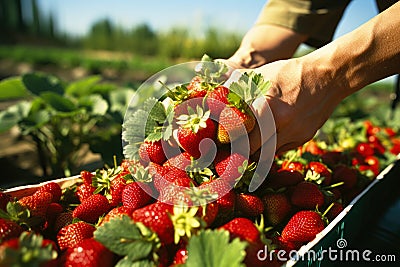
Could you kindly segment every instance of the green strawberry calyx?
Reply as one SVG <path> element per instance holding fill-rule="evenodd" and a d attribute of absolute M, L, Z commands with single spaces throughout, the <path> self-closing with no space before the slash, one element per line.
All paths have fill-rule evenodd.
<path fill-rule="evenodd" d="M 174 243 L 177 245 L 182 237 L 187 237 L 189 240 L 193 234 L 199 229 L 204 228 L 204 223 L 196 215 L 198 211 L 199 207 L 194 206 L 190 207 L 186 205 L 182 204 L 183 205 L 175 205 L 173 209 L 173 214 L 170 214 L 170 218 L 174 226 Z"/>
<path fill-rule="evenodd" d="M 271 85 L 270 81 L 265 81 L 261 74 L 257 74 L 254 72 L 246 73 L 241 76 L 237 82 L 233 82 L 230 86 L 230 92 L 228 95 L 228 102 L 230 106 L 237 108 L 244 113 L 249 113 L 249 106 L 258 98 L 266 94 Z"/>
<path fill-rule="evenodd" d="M 188 107 L 188 114 L 183 114 L 178 117 L 178 121 L 177 124 L 182 126 L 184 128 L 189 128 L 191 129 L 193 133 L 197 133 L 200 129 L 203 129 L 207 127 L 206 121 L 210 118 L 210 111 L 205 111 L 199 106 L 196 107 L 196 112 L 190 107 Z"/>

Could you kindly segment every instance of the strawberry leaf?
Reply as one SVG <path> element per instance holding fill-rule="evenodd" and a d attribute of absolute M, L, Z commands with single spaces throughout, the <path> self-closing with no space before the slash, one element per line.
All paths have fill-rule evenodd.
<path fill-rule="evenodd" d="M 191 267 L 201 267 L 205 266 L 216 267 L 232 267 L 245 266 L 242 262 L 246 254 L 245 251 L 247 244 L 237 238 L 230 241 L 229 232 L 224 230 L 209 230 L 200 231 L 198 235 L 194 236 L 189 240 L 188 247 L 188 257 L 184 266 Z"/>
<path fill-rule="evenodd" d="M 121 218 L 114 218 L 97 229 L 94 233 L 94 238 L 100 242 L 110 250 L 115 253 L 121 256 L 126 256 L 133 262 L 147 259 L 152 253 L 157 246 L 159 242 L 157 235 L 140 223 L 136 223 L 126 215 Z"/>
<path fill-rule="evenodd" d="M 128 257 L 125 257 L 118 261 L 118 263 L 114 266 L 117 267 L 154 267 L 154 263 L 148 260 L 144 260 L 132 262 Z"/>

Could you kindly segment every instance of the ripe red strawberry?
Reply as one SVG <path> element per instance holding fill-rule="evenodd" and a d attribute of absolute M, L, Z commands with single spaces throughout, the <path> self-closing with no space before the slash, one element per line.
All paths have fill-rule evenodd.
<path fill-rule="evenodd" d="M 205 182 L 198 187 L 201 189 L 208 190 L 209 192 L 213 194 L 217 194 L 217 198 L 218 197 L 216 201 L 219 207 L 219 212 L 218 216 L 230 216 L 230 215 L 233 211 L 235 206 L 236 196 L 236 195 L 232 188 L 224 179 L 218 178 L 217 179 L 211 180 L 207 182 Z"/>
<path fill-rule="evenodd" d="M 228 104 L 228 100 L 227 98 L 229 93 L 229 89 L 227 87 L 223 86 L 218 86 L 213 90 L 208 92 L 206 97 L 207 105 L 210 111 L 211 115 L 217 118 L 219 117 L 222 111 Z"/>
<path fill-rule="evenodd" d="M 98 194 L 94 194 L 85 200 L 74 209 L 72 214 L 74 218 L 78 218 L 86 222 L 91 223 L 96 223 L 100 217 L 111 209 L 111 207 L 108 200 L 104 195 Z"/>
<path fill-rule="evenodd" d="M 92 185 L 92 179 L 94 175 L 94 174 L 88 171 L 84 170 L 80 172 L 80 175 L 83 181 L 83 183 L 87 184 L 88 185 Z"/>
<path fill-rule="evenodd" d="M 314 239 L 317 234 L 322 231 L 325 227 L 325 223 L 323 219 L 320 214 L 314 211 L 304 210 L 296 213 L 292 217 L 282 231 L 281 238 L 286 241 L 297 242 L 308 242 Z"/>
<path fill-rule="evenodd" d="M 223 150 L 219 150 L 216 155 L 214 162 L 215 169 L 218 175 L 229 183 L 233 183 L 240 179 L 249 163 L 248 159 L 242 155 L 238 153 L 232 153 L 232 154 L 228 151 Z"/>
<path fill-rule="evenodd" d="M 367 142 L 362 142 L 358 143 L 355 149 L 359 155 L 365 158 L 366 157 L 374 155 L 374 150 L 373 145 Z"/>
<path fill-rule="evenodd" d="M 252 131 L 255 126 L 255 118 L 253 114 L 249 111 L 248 112 L 244 112 L 240 110 L 236 107 L 226 106 L 221 112 L 219 119 L 219 122 L 217 136 L 219 142 L 223 144 L 227 144 L 235 140 L 239 137 L 244 135 Z"/>
<path fill-rule="evenodd" d="M 173 157 L 168 159 L 163 165 L 165 167 L 171 167 L 182 170 L 186 170 L 187 167 L 191 165 L 191 155 L 187 152 L 183 152 Z"/>
<path fill-rule="evenodd" d="M 158 192 L 162 192 L 166 186 L 167 188 L 169 184 L 175 184 L 177 180 L 178 182 L 179 180 L 178 184 L 182 182 L 180 180 L 184 181 L 188 181 L 185 179 L 189 178 L 188 174 L 183 170 L 174 168 L 172 167 L 164 167 L 165 174 L 163 175 L 157 175 L 153 176 L 154 187 L 155 187 Z"/>
<path fill-rule="evenodd" d="M 127 182 L 121 175 L 120 175 L 111 180 L 110 184 L 110 188 L 109 193 L 110 197 L 109 201 L 111 206 L 114 207 L 115 207 L 121 204 L 122 202 L 122 194 Z"/>
<path fill-rule="evenodd" d="M 203 212 L 203 206 L 200 206 L 198 211 L 196 215 L 201 218 L 203 219 L 207 226 L 211 226 L 216 219 L 218 215 L 219 211 L 219 207 L 217 202 L 210 202 L 205 206 L 205 210 Z"/>
<path fill-rule="evenodd" d="M 159 141 L 146 141 L 140 145 L 139 150 L 139 155 L 141 159 L 145 162 L 153 162 L 158 164 L 162 164 L 165 162 L 166 158 L 161 140 L 157 140 Z"/>
<path fill-rule="evenodd" d="M 194 98 L 200 98 L 204 97 L 207 93 L 208 88 L 206 83 L 203 83 L 203 79 L 201 77 L 197 76 L 195 76 L 186 87 L 188 91 L 188 97 L 189 99 Z"/>
<path fill-rule="evenodd" d="M 82 240 L 93 237 L 93 234 L 96 228 L 92 225 L 82 221 L 78 221 L 80 222 L 73 223 L 66 226 L 61 229 L 60 230 L 57 234 L 57 242 L 59 247 L 61 251 L 74 246 L 75 245 L 81 242 Z"/>
<path fill-rule="evenodd" d="M 282 170 L 297 171 L 301 173 L 302 174 L 304 173 L 305 167 L 301 162 L 295 161 L 290 161 L 286 160 L 282 162 L 281 167 Z"/>
<path fill-rule="evenodd" d="M 322 180 L 321 184 L 326 185 L 332 184 L 331 183 L 332 177 L 331 170 L 323 163 L 316 161 L 312 161 L 307 164 L 307 170 L 311 172 L 309 176 L 311 180 L 315 181 L 319 184 Z"/>
<path fill-rule="evenodd" d="M 182 177 L 178 177 L 177 179 L 170 181 L 170 183 L 161 188 L 159 192 L 159 196 L 158 200 L 165 203 L 172 205 L 179 205 L 184 203 L 192 206 L 193 202 L 191 198 L 189 188 L 195 183 L 192 179 L 187 176 Z"/>
<path fill-rule="evenodd" d="M 312 140 L 311 140 L 307 142 L 303 147 L 304 152 L 308 152 L 314 155 L 320 155 L 324 154 L 325 151 L 321 148 L 320 147 L 316 141 Z"/>
<path fill-rule="evenodd" d="M 72 223 L 73 218 L 72 213 L 72 211 L 67 211 L 62 213 L 57 216 L 54 223 L 54 227 L 53 228 L 56 233 L 62 229 L 64 227 Z"/>
<path fill-rule="evenodd" d="M 122 195 L 122 200 L 123 206 L 128 207 L 126 208 L 131 208 L 134 210 L 142 207 L 146 205 L 152 201 L 152 196 L 148 193 L 152 191 L 151 190 L 150 186 L 146 183 L 138 182 L 134 182 L 127 184 L 123 190 Z"/>
<path fill-rule="evenodd" d="M 334 202 L 332 208 L 331 206 L 329 210 L 326 214 L 327 219 L 330 221 L 331 221 L 339 215 L 343 210 L 344 209 L 342 204 L 338 202 Z"/>
<path fill-rule="evenodd" d="M 31 214 L 31 216 L 40 217 L 44 218 L 46 216 L 46 212 L 48 207 L 52 201 L 53 197 L 51 193 L 45 192 L 38 192 L 28 196 L 23 197 L 17 201 L 22 205 L 22 206 L 30 210 Z"/>
<path fill-rule="evenodd" d="M 358 178 L 357 174 L 357 170 L 351 167 L 342 164 L 335 167 L 332 172 L 332 183 L 335 183 L 344 182 L 344 183 L 340 188 L 344 190 L 348 190 L 352 188 L 357 184 Z"/>
<path fill-rule="evenodd" d="M 265 211 L 264 213 L 269 222 L 273 225 L 277 225 L 283 222 L 292 211 L 292 206 L 287 195 L 283 192 L 267 192 L 262 198 L 264 205 Z"/>
<path fill-rule="evenodd" d="M 104 246 L 104 245 L 92 238 L 87 238 L 72 247 L 68 248 L 62 256 L 61 261 L 62 266 L 76 267 L 80 267 L 84 266 L 89 267 L 96 267 L 100 266 L 109 267 L 114 266 L 114 254 Z"/>
<path fill-rule="evenodd" d="M 247 266 L 266 266 L 266 261 L 261 261 L 257 258 L 257 254 L 260 250 L 264 249 L 264 244 L 262 241 L 262 237 L 260 231 L 252 221 L 246 218 L 238 217 L 233 219 L 227 223 L 221 226 L 220 229 L 224 229 L 228 231 L 231 239 L 238 238 L 243 241 L 247 241 L 249 245 L 246 249 L 246 256 L 244 262 Z"/>
<path fill-rule="evenodd" d="M 178 123 L 180 126 L 178 129 L 178 133 L 177 135 L 180 146 L 193 157 L 198 158 L 203 154 L 207 153 L 211 147 L 211 143 L 210 140 L 206 140 L 206 143 L 202 142 L 203 140 L 208 139 L 215 140 L 216 128 L 214 123 L 209 117 L 211 112 L 207 111 L 205 113 L 201 107 L 197 107 L 196 112 L 190 109 L 188 115 L 184 114 L 178 117 L 179 120 Z"/>
<path fill-rule="evenodd" d="M 238 193 L 240 194 L 236 194 L 235 208 L 235 212 L 240 216 L 249 217 L 255 217 L 261 215 L 264 211 L 264 206 L 262 201 L 258 196 L 246 193 Z"/>
<path fill-rule="evenodd" d="M 173 206 L 160 202 L 155 202 L 144 207 L 136 210 L 132 214 L 132 219 L 136 222 L 140 222 L 153 231 L 157 234 L 162 244 L 172 244 L 174 240 L 174 227 L 170 218 L 170 214 L 173 214 Z"/>
<path fill-rule="evenodd" d="M 78 186 L 77 185 L 76 195 L 81 203 L 86 199 L 92 195 L 96 189 L 96 188 L 94 187 L 90 184 L 89 184 L 84 183 Z"/>
<path fill-rule="evenodd" d="M 186 261 L 188 257 L 188 252 L 186 248 L 179 248 L 176 252 L 173 261 L 173 265 L 171 266 L 178 266 L 182 264 L 183 265 Z"/>
<path fill-rule="evenodd" d="M 293 186 L 303 181 L 304 181 L 304 179 L 303 175 L 299 172 L 295 170 L 291 170 L 279 169 L 278 171 L 274 172 L 272 172 L 270 176 L 269 174 L 268 176 L 265 183 L 265 187 L 274 189 L 275 190 L 279 190 L 280 188 Z"/>
<path fill-rule="evenodd" d="M 52 194 L 53 198 L 52 197 L 52 202 L 59 202 L 61 198 L 62 194 L 62 190 L 59 184 L 58 184 L 54 182 L 48 182 L 40 187 L 36 192 L 36 193 L 47 192 Z"/>
<path fill-rule="evenodd" d="M 332 170 L 336 165 L 341 164 L 347 161 L 347 158 L 343 152 L 337 151 L 327 151 L 323 154 L 321 155 L 321 159 L 323 163 L 330 167 L 331 169 Z"/>
<path fill-rule="evenodd" d="M 43 236 L 39 234 L 32 232 L 25 231 L 18 237 L 13 238 L 1 243 L 0 248 L 0 253 L 1 257 L 0 262 L 0 266 L 29 266 L 52 267 L 57 267 L 57 251 L 56 253 L 57 248 L 53 240 L 43 238 Z"/>
<path fill-rule="evenodd" d="M 296 206 L 301 208 L 308 209 L 314 209 L 317 207 L 322 207 L 324 203 L 324 196 L 317 185 L 313 183 L 304 181 L 296 185 L 293 190 L 291 196 L 291 203 Z"/>
<path fill-rule="evenodd" d="M 64 209 L 61 204 L 57 203 L 51 203 L 48 207 L 46 213 L 47 222 L 48 222 L 51 227 L 52 227 L 57 217 L 62 213 Z"/>
<path fill-rule="evenodd" d="M 17 237 L 23 232 L 23 228 L 20 225 L 13 221 L 6 219 L 0 218 L 0 242 L 2 242 L 5 240 Z"/>
<path fill-rule="evenodd" d="M 101 221 L 99 225 L 99 227 L 111 220 L 112 218 L 121 217 L 124 215 L 131 216 L 131 215 L 134 210 L 134 209 L 126 207 L 127 206 L 120 206 L 114 208 L 107 213 Z"/>

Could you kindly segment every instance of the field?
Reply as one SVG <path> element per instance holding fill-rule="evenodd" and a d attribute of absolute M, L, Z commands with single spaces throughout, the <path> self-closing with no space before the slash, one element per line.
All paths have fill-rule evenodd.
<path fill-rule="evenodd" d="M 40 72 L 58 77 L 62 82 L 71 83 L 95 75 L 100 79 L 100 83 L 106 83 L 119 88 L 126 88 L 134 90 L 144 81 L 153 74 L 169 66 L 179 63 L 197 59 L 171 59 L 156 57 L 134 55 L 130 53 L 122 52 L 94 51 L 45 47 L 15 46 L 0 46 L 0 78 L 5 79 L 10 77 L 23 75 L 32 72 Z M 35 183 L 41 180 L 49 179 L 52 175 L 45 176 L 39 162 L 37 149 L 29 136 L 23 136 L 15 127 L 1 134 L 0 151 L 0 162 L 3 172 L 1 187 L 8 187 L 28 183 Z M 333 127 L 331 122 L 340 118 L 349 118 L 353 120 L 370 118 L 380 124 L 392 126 L 398 129 L 398 122 L 400 117 L 398 109 L 394 114 L 390 110 L 390 97 L 394 87 L 393 82 L 390 80 L 373 84 L 344 100 L 334 113 L 331 120 L 327 123 L 326 127 Z M 112 161 L 112 156 L 99 153 L 94 153 L 85 145 L 82 149 L 87 152 L 80 162 L 79 168 L 69 170 L 71 175 L 76 174 L 77 170 L 83 168 L 94 169 L 101 166 L 106 161 Z M 16 91 L 9 91 L 7 96 L 0 97 L 0 112 L 24 99 L 31 99 L 26 95 L 21 99 Z M 114 138 L 114 144 L 119 141 L 118 131 Z M 121 121 L 115 121 L 119 126 Z"/>

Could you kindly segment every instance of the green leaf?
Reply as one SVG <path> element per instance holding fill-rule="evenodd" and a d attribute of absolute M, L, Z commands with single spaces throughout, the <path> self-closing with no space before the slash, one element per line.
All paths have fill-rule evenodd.
<path fill-rule="evenodd" d="M 232 267 L 245 266 L 242 262 L 246 256 L 245 249 L 247 245 L 246 242 L 241 241 L 237 238 L 231 241 L 230 240 L 229 232 L 225 230 L 206 230 L 204 231 L 200 231 L 198 235 L 191 238 L 188 244 L 188 257 L 184 266 L 191 267 Z"/>
<path fill-rule="evenodd" d="M 135 222 L 129 217 L 124 215 L 122 218 L 114 218 L 98 228 L 94 233 L 94 238 L 100 242 L 110 250 L 115 253 L 122 256 L 127 256 L 133 262 L 148 258 L 151 254 L 158 244 L 159 240 L 156 234 L 151 231 L 143 225 Z"/>
<path fill-rule="evenodd" d="M 106 100 L 105 101 L 101 95 L 94 94 L 92 95 L 84 96 L 79 99 L 79 103 L 78 103 L 80 107 L 83 107 L 91 113 L 95 115 L 99 115 L 101 116 L 106 114 L 109 106 Z"/>
<path fill-rule="evenodd" d="M 50 121 L 51 117 L 51 116 L 48 110 L 38 110 L 40 111 L 33 112 L 28 115 L 23 121 L 23 125 L 25 129 L 26 130 L 30 130 L 26 128 L 34 128 L 37 129 L 42 127 L 45 124 Z"/>
<path fill-rule="evenodd" d="M 62 95 L 64 91 L 64 88 L 60 80 L 54 76 L 36 73 L 30 73 L 22 76 L 22 81 L 26 88 L 33 94 L 38 96 L 42 94 L 44 92 L 52 92 L 57 94 Z"/>
<path fill-rule="evenodd" d="M 71 112 L 75 110 L 76 108 L 75 104 L 70 100 L 56 93 L 50 92 L 44 92 L 40 94 L 40 96 L 43 100 L 47 102 L 47 104 L 57 111 L 64 112 Z"/>
<path fill-rule="evenodd" d="M 143 110 L 149 112 L 149 116 L 155 121 L 162 124 L 165 122 L 166 118 L 167 118 L 165 109 L 162 103 L 155 98 L 150 98 L 146 100 L 143 105 Z"/>
<path fill-rule="evenodd" d="M 67 87 L 65 91 L 66 95 L 77 96 L 81 96 L 90 95 L 91 93 L 91 88 L 101 80 L 101 76 L 90 76 L 75 82 L 70 83 Z"/>
<path fill-rule="evenodd" d="M 148 261 L 150 260 L 146 260 L 136 261 L 134 262 L 127 257 L 125 257 L 120 260 L 119 260 L 115 266 L 116 267 L 153 267 L 155 266 L 154 262 Z"/>
<path fill-rule="evenodd" d="M 24 118 L 27 116 L 31 107 L 31 103 L 27 101 L 22 101 L 12 106 L 5 110 L 0 112 L 0 132 L 3 132 L 8 130 L 12 127 L 17 124 Z"/>
<path fill-rule="evenodd" d="M 21 77 L 11 77 L 0 81 L 0 100 L 13 99 L 25 97 L 28 95 L 25 87 L 23 83 Z"/>
<path fill-rule="evenodd" d="M 110 104 L 110 109 L 112 112 L 116 112 L 120 113 L 122 118 L 125 115 L 127 108 L 131 100 L 135 93 L 136 92 L 132 89 L 127 89 L 123 88 L 125 89 L 120 89 L 112 91 L 109 96 Z"/>

